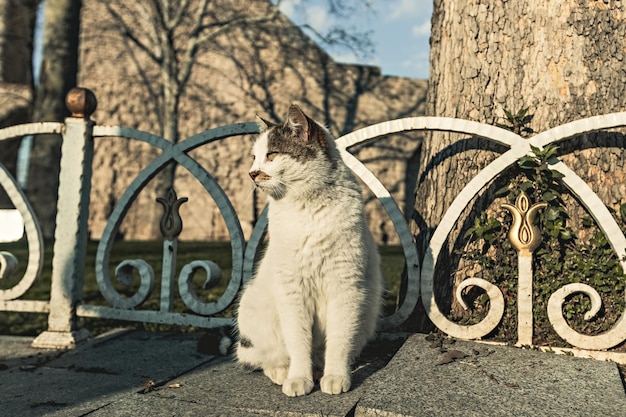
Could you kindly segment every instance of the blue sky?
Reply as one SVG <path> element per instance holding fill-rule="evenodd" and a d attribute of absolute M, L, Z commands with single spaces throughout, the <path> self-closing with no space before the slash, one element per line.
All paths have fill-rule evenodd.
<path fill-rule="evenodd" d="M 372 39 L 375 45 L 375 54 L 367 58 L 357 57 L 344 49 L 328 51 L 336 61 L 376 65 L 381 67 L 383 74 L 424 79 L 428 78 L 428 72 L 430 25 L 433 4 L 433 0 L 371 0 L 372 11 L 356 13 L 348 19 L 341 19 L 328 13 L 328 0 L 282 0 L 280 6 L 282 11 L 298 24 L 307 23 L 320 32 L 334 25 L 340 25 L 346 27 L 354 27 L 361 31 L 372 31 Z"/>

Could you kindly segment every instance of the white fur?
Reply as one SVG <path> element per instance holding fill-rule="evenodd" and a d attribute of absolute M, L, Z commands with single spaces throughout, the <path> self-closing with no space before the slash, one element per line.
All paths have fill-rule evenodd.
<path fill-rule="evenodd" d="M 289 396 L 307 395 L 314 388 L 313 367 L 324 369 L 320 387 L 323 392 L 335 395 L 349 390 L 351 383 L 351 364 L 374 333 L 380 309 L 382 286 L 377 248 L 365 221 L 360 187 L 349 170 L 341 160 L 329 135 L 331 160 L 320 150 L 316 158 L 302 163 L 282 153 L 272 161 L 267 160 L 268 135 L 265 131 L 258 138 L 253 148 L 255 160 L 250 172 L 262 171 L 270 177 L 256 184 L 270 195 L 269 210 L 269 245 L 254 278 L 244 289 L 238 308 L 238 329 L 240 337 L 248 339 L 253 346 L 247 348 L 237 343 L 237 357 L 240 362 L 259 368 Z"/>

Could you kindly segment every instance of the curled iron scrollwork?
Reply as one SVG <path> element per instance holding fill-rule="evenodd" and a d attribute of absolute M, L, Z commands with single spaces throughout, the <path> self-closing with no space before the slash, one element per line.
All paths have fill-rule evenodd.
<path fill-rule="evenodd" d="M 4 190 L 21 217 L 24 225 L 24 229 L 28 246 L 28 260 L 25 272 L 13 287 L 0 290 L 0 300 L 14 300 L 19 298 L 30 289 L 40 275 L 43 265 L 43 252 L 44 248 L 42 232 L 33 210 L 28 201 L 25 195 L 13 177 L 8 171 L 4 165 L 0 164 L 0 185 Z M 3 251 L 0 255 L 0 278 L 6 278 L 15 273 L 18 269 L 18 260 L 11 252 Z"/>
<path fill-rule="evenodd" d="M 215 287 L 220 281 L 222 277 L 222 273 L 220 268 L 216 263 L 206 260 L 196 260 L 185 265 L 181 270 L 178 282 L 179 292 L 184 302 L 191 310 L 197 314 L 205 316 L 209 316 L 221 311 L 215 302 L 205 302 L 200 299 L 193 288 L 193 279 L 199 271 L 204 271 L 207 276 L 202 286 L 202 290 L 208 290 Z"/>
<path fill-rule="evenodd" d="M 141 259 L 123 260 L 115 269 L 115 274 L 117 281 L 127 287 L 131 287 L 134 281 L 133 270 L 138 272 L 140 283 L 138 289 L 131 297 L 122 297 L 119 293 L 110 300 L 113 307 L 124 309 L 132 309 L 142 304 L 149 297 L 153 290 L 155 285 L 155 278 L 153 269 L 148 263 Z"/>

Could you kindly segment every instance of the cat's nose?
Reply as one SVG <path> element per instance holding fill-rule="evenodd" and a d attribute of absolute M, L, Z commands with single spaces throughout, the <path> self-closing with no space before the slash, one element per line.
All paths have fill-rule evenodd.
<path fill-rule="evenodd" d="M 255 171 L 251 171 L 250 170 L 249 175 L 253 181 L 259 176 L 260 172 L 261 171 L 256 170 Z"/>

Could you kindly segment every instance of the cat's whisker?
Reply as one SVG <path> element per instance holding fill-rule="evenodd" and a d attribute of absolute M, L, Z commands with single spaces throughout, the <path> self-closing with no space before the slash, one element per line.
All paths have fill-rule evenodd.
<path fill-rule="evenodd" d="M 249 191 L 244 195 L 246 196 L 245 200 L 246 204 L 250 209 L 254 210 L 255 199 L 254 198 L 254 193 L 257 187 L 254 185 L 249 188 Z"/>
<path fill-rule="evenodd" d="M 252 196 L 256 189 L 257 190 L 259 187 L 255 184 L 254 184 L 248 189 L 250 190 L 246 193 L 248 196 Z"/>
<path fill-rule="evenodd" d="M 262 189 L 268 194 L 272 196 L 277 199 L 281 199 L 285 197 L 289 192 L 293 190 L 297 190 L 297 187 L 291 184 L 280 178 L 273 177 L 271 181 L 267 181 L 261 186 L 257 184 L 257 188 Z"/>

